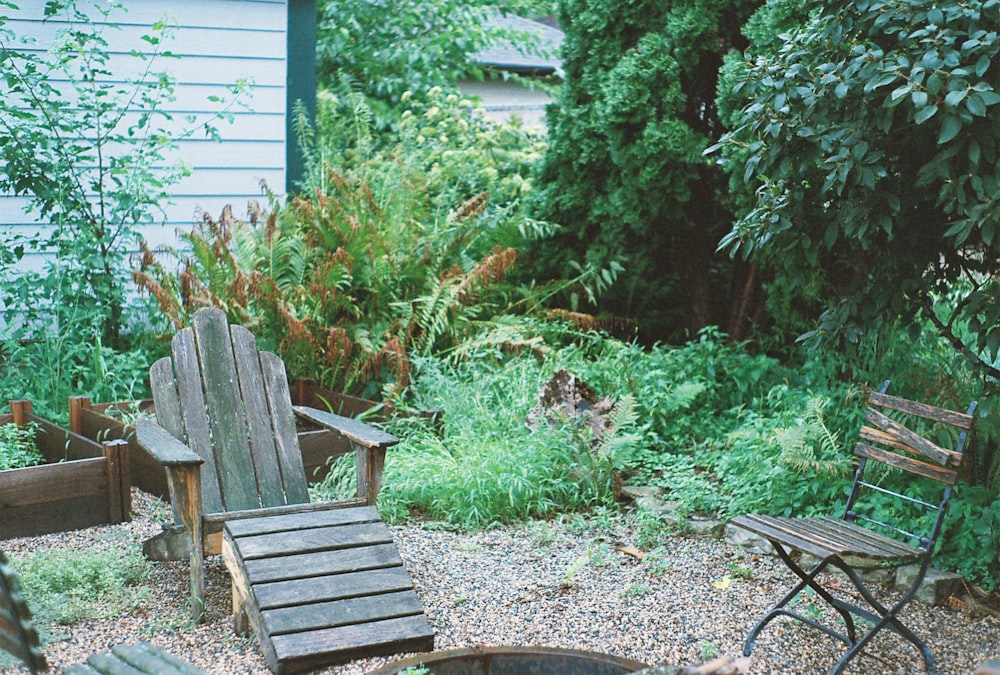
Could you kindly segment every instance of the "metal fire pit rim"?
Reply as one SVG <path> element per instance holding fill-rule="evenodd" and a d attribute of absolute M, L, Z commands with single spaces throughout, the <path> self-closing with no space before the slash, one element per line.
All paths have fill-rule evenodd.
<path fill-rule="evenodd" d="M 509 646 L 497 645 L 475 647 L 455 648 L 418 654 L 400 659 L 368 672 L 366 675 L 395 675 L 409 667 L 429 666 L 439 662 L 466 657 L 483 658 L 491 659 L 496 656 L 549 656 L 577 657 L 601 662 L 607 665 L 621 666 L 627 672 L 634 672 L 648 667 L 648 664 L 602 652 L 540 645 L 534 646 Z"/>

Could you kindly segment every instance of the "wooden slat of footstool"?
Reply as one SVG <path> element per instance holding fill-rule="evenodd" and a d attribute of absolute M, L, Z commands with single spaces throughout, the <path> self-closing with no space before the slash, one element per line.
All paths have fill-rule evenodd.
<path fill-rule="evenodd" d="M 295 578 L 295 571 L 302 568 L 307 558 L 311 573 L 317 576 L 331 574 L 338 574 L 397 566 L 403 564 L 395 544 L 388 543 L 363 547 L 310 553 L 244 561 L 249 576 L 259 584 Z"/>
<path fill-rule="evenodd" d="M 255 559 L 356 547 L 363 545 L 392 543 L 392 536 L 384 522 L 339 525 L 251 536 L 238 536 L 243 560 L 251 560 Z"/>
<path fill-rule="evenodd" d="M 339 574 L 332 574 L 308 578 L 294 579 L 277 582 L 254 584 L 255 593 L 259 606 L 262 610 L 306 604 L 312 602 L 327 602 L 383 593 L 388 593 L 412 589 L 413 585 L 408 573 L 400 562 L 398 566 Z"/>
<path fill-rule="evenodd" d="M 411 616 L 273 637 L 274 651 L 285 669 L 280 672 L 300 672 L 328 664 L 344 662 L 358 658 L 408 652 L 425 652 L 433 650 L 433 631 L 425 614 Z"/>

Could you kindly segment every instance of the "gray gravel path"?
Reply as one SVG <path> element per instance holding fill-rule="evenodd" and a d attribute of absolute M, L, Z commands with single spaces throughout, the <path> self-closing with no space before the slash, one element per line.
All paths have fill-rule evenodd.
<path fill-rule="evenodd" d="M 438 649 L 487 645 L 544 645 L 600 651 L 649 663 L 697 663 L 721 654 L 737 655 L 751 625 L 791 580 L 779 562 L 766 556 L 752 556 L 719 540 L 681 536 L 667 540 L 662 549 L 640 559 L 635 555 L 637 538 L 623 518 L 571 518 L 556 522 L 535 522 L 471 534 L 458 534 L 417 525 L 393 526 L 393 534 L 436 631 Z M 268 673 L 253 638 L 236 637 L 229 628 L 229 580 L 220 559 L 209 559 L 208 620 L 195 628 L 185 621 L 187 567 L 179 563 L 158 563 L 138 611 L 111 621 L 96 621 L 53 629 L 63 637 L 45 646 L 50 662 L 57 667 L 79 662 L 89 653 L 109 649 L 113 644 L 144 639 L 177 653 L 214 674 Z M 974 618 L 963 612 L 913 603 L 902 620 L 928 639 L 942 675 L 969 675 L 982 660 L 1000 657 L 1000 621 L 992 617 Z M 822 673 L 836 660 L 839 644 L 819 634 L 776 621 L 762 634 L 754 653 L 749 673 Z M 159 529 L 154 519 L 164 514 L 147 495 L 135 493 L 136 519 L 130 524 L 0 542 L 13 558 L 39 548 L 117 547 L 140 540 Z M 847 673 L 924 673 L 921 659 L 908 644 L 886 632 Z M 361 675 L 387 659 L 369 659 L 319 671 L 335 675 Z"/>

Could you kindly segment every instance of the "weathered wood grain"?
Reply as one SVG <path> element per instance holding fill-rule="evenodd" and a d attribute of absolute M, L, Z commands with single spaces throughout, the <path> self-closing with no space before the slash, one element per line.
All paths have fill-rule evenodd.
<path fill-rule="evenodd" d="M 205 400 L 198 364 L 198 356 L 194 333 L 190 327 L 177 332 L 172 341 L 172 352 L 176 381 L 187 439 L 187 445 L 205 460 L 202 469 L 204 511 L 209 513 L 223 510 L 223 502 Z"/>
<path fill-rule="evenodd" d="M 434 635 L 428 620 L 424 614 L 340 627 L 278 636 L 272 640 L 276 663 L 272 670 L 279 666 L 282 672 L 301 672 L 325 664 L 345 662 L 363 656 L 372 656 L 402 652 L 432 651 Z"/>
<path fill-rule="evenodd" d="M 373 523 L 365 523 L 353 525 L 316 528 L 305 530 L 244 537 L 239 537 L 239 546 L 244 559 L 249 560 L 277 555 L 291 555 L 313 551 L 326 550 L 392 542 L 391 534 L 383 521 Z"/>
<path fill-rule="evenodd" d="M 314 509 L 281 515 L 260 514 L 256 517 L 228 522 L 228 528 L 234 537 L 261 535 L 292 531 L 301 531 L 310 528 L 382 522 L 376 509 L 372 507 L 356 507 L 347 509 L 329 508 L 318 511 Z"/>
<path fill-rule="evenodd" d="M 19 581 L 5 555 L 0 550 L 0 647 L 22 662 L 33 672 L 48 671 L 48 662 L 41 651 L 38 634 L 31 620 L 31 614 L 24 600 Z"/>
<path fill-rule="evenodd" d="M 281 558 L 268 558 L 245 561 L 248 576 L 257 584 L 265 586 L 269 583 L 300 578 L 301 570 L 308 569 L 310 575 L 317 577 L 342 574 L 403 564 L 395 544 L 387 543 L 366 546 L 285 556 Z"/>
<path fill-rule="evenodd" d="M 866 444 L 860 442 L 855 446 L 854 455 L 878 461 L 915 474 L 953 485 L 957 482 L 957 471 L 953 469 L 942 467 L 915 459 Z"/>
<path fill-rule="evenodd" d="M 287 379 L 284 364 L 279 357 L 269 352 L 260 352 L 260 361 L 266 386 L 267 400 L 273 422 L 277 457 L 285 492 L 286 504 L 304 503 L 309 501 L 306 477 L 302 456 L 295 427 L 295 417 L 292 411 Z"/>
<path fill-rule="evenodd" d="M 230 330 L 239 386 L 238 394 L 245 410 L 250 451 L 248 456 L 252 462 L 252 471 L 256 477 L 261 507 L 267 507 L 286 504 L 281 471 L 277 456 L 273 423 L 274 417 L 270 411 L 255 339 L 251 333 L 241 326 L 233 325 Z"/>
<path fill-rule="evenodd" d="M 357 624 L 422 614 L 422 608 L 419 600 L 411 588 L 404 590 L 324 602 L 318 602 L 262 611 L 263 617 L 271 637 L 295 633 L 348 626 Z"/>
<path fill-rule="evenodd" d="M 386 556 L 395 566 L 338 574 L 311 576 L 271 583 L 253 583 L 259 607 L 264 610 L 296 606 L 319 602 L 326 602 L 413 589 L 413 582 L 398 556 Z M 298 568 L 316 574 L 311 565 L 304 561 Z"/>
<path fill-rule="evenodd" d="M 930 405 L 877 392 L 871 392 L 869 400 L 872 404 L 925 418 L 931 420 L 941 422 L 967 430 L 971 429 L 975 423 L 972 415 L 958 412 Z"/>
<path fill-rule="evenodd" d="M 209 421 L 212 444 L 225 510 L 256 508 L 261 505 L 253 468 L 249 460 L 251 453 L 245 412 L 238 385 L 238 379 L 228 323 L 224 312 L 215 308 L 206 308 L 196 312 L 193 320 L 200 368 L 192 376 L 200 374 L 205 394 L 206 410 L 210 410 Z"/>

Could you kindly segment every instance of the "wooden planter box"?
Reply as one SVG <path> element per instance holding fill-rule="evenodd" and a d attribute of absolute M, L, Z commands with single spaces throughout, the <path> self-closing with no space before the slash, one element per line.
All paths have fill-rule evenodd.
<path fill-rule="evenodd" d="M 141 489 L 165 500 L 170 500 L 165 471 L 134 441 L 134 428 L 123 420 L 123 412 L 153 414 L 152 400 L 93 404 L 88 397 L 70 397 L 70 430 L 84 437 L 99 441 L 115 439 L 123 439 L 129 443 L 132 483 Z M 328 473 L 327 456 L 338 456 L 352 451 L 348 441 L 337 433 L 317 427 L 302 420 L 297 420 L 298 436 L 307 478 L 310 483 L 320 482 Z M 376 402 L 321 389 L 309 380 L 292 380 L 290 389 L 293 404 L 313 407 L 349 417 L 355 417 L 380 405 Z M 373 419 L 379 419 L 398 414 L 419 414 L 436 418 L 436 413 L 411 413 L 398 411 L 385 405 Z"/>
<path fill-rule="evenodd" d="M 128 444 L 114 440 L 98 443 L 71 432 L 33 414 L 29 401 L 10 401 L 11 414 L 0 416 L 0 424 L 14 422 L 21 425 L 34 421 L 38 426 L 35 441 L 37 447 L 48 463 L 37 466 L 0 471 L 0 539 L 38 535 L 99 525 L 119 523 L 130 520 L 131 505 Z"/>

